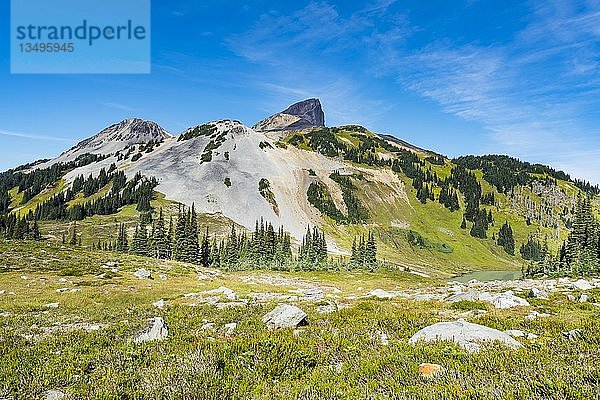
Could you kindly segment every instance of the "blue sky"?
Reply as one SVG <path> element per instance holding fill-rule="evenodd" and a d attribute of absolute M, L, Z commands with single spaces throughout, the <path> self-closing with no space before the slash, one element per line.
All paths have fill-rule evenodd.
<path fill-rule="evenodd" d="M 10 75 L 8 4 L 2 1 L 0 15 L 3 21 L 0 40 L 0 170 L 39 158 L 51 157 L 116 121 L 132 116 L 155 120 L 174 135 L 189 126 L 222 118 L 236 118 L 249 125 L 306 97 L 321 98 L 329 125 L 357 123 L 379 133 L 390 133 L 418 145 L 449 155 L 497 153 L 510 154 L 529 161 L 545 163 L 600 184 L 600 1 L 398 1 L 390 0 L 350 1 L 240 2 L 227 0 L 209 1 L 152 1 L 152 74 L 141 75 Z"/>

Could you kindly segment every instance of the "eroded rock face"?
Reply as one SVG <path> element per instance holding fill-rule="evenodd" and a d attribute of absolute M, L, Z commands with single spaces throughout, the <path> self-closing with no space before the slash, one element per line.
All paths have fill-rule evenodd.
<path fill-rule="evenodd" d="M 414 344 L 420 341 L 442 341 L 446 340 L 454 342 L 469 352 L 480 351 L 483 342 L 493 342 L 498 341 L 509 347 L 515 349 L 523 346 L 520 343 L 505 333 L 495 329 L 480 325 L 467 322 L 462 319 L 452 322 L 443 322 L 437 323 L 422 329 L 416 333 L 410 338 L 409 342 Z"/>
<path fill-rule="evenodd" d="M 307 324 L 307 314 L 299 308 L 288 304 L 283 304 L 278 306 L 273 310 L 265 315 L 261 320 L 271 329 L 276 329 L 293 328 L 298 326 Z"/>
<path fill-rule="evenodd" d="M 262 121 L 253 126 L 253 129 L 260 131 L 297 130 L 314 127 L 321 127 L 325 126 L 325 117 L 319 100 L 315 98 L 309 99 L 293 104 L 285 110 Z"/>

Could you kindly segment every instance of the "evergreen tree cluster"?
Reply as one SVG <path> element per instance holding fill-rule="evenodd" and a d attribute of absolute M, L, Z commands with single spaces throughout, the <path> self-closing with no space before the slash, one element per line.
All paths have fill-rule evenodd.
<path fill-rule="evenodd" d="M 523 259 L 531 261 L 539 262 L 543 260 L 549 252 L 547 242 L 546 240 L 543 244 L 540 241 L 529 235 L 527 242 L 522 244 L 519 251 Z"/>
<path fill-rule="evenodd" d="M 64 174 L 70 170 L 87 165 L 94 162 L 102 160 L 105 156 L 86 153 L 67 163 L 58 163 L 46 168 L 35 168 L 38 163 L 27 164 L 15 169 L 13 169 L 0 173 L 0 214 L 5 214 L 10 210 L 11 199 L 8 193 L 11 189 L 17 187 L 19 192 L 23 192 L 21 204 L 26 203 L 49 186 L 56 183 Z"/>
<path fill-rule="evenodd" d="M 137 210 L 141 212 L 151 211 L 150 202 L 154 196 L 153 189 L 159 184 L 155 178 L 145 178 L 138 172 L 129 182 L 122 171 L 115 171 L 107 173 L 103 168 L 97 178 L 91 176 L 86 179 L 79 177 L 75 180 L 73 186 L 66 191 L 57 194 L 39 205 L 27 215 L 29 219 L 46 220 L 81 220 L 92 215 L 109 215 L 118 212 L 119 208 L 129 204 L 137 204 Z M 68 202 L 74 199 L 78 192 L 87 190 L 96 192 L 112 180 L 112 187 L 108 194 L 94 200 L 69 206 Z"/>
<path fill-rule="evenodd" d="M 29 221 L 24 217 L 19 217 L 15 214 L 10 214 L 6 215 L 0 215 L 0 233 L 5 239 L 20 240 L 41 240 L 42 237 L 37 220 Z"/>
<path fill-rule="evenodd" d="M 459 198 L 456 190 L 450 186 L 446 184 L 444 184 L 441 189 L 438 201 L 452 212 L 456 211 L 460 209 Z"/>
<path fill-rule="evenodd" d="M 357 242 L 356 236 L 353 241 L 350 262 L 351 267 L 363 267 L 374 268 L 377 264 L 377 246 L 372 232 L 369 232 L 366 241 L 364 235 L 362 235 Z"/>
<path fill-rule="evenodd" d="M 320 264 L 325 262 L 327 258 L 327 246 L 324 233 L 319 230 L 316 226 L 311 230 L 309 225 L 299 250 L 299 260 L 304 264 Z"/>
<path fill-rule="evenodd" d="M 590 195 L 595 195 L 600 194 L 600 186 L 576 179 L 572 180 L 569 175 L 562 171 L 558 171 L 550 167 L 539 164 L 532 164 L 504 155 L 488 155 L 484 156 L 464 156 L 451 160 L 456 164 L 468 169 L 474 170 L 478 169 L 482 170 L 484 179 L 495 187 L 501 193 L 509 193 L 516 185 L 526 185 L 534 179 L 538 179 L 531 174 L 541 175 L 545 175 L 556 180 L 558 179 L 572 182 L 582 191 Z"/>
<path fill-rule="evenodd" d="M 512 229 L 508 222 L 505 222 L 500 229 L 498 234 L 497 243 L 500 246 L 510 255 L 515 255 L 515 242 Z"/>
<path fill-rule="evenodd" d="M 542 260 L 538 262 L 532 256 L 532 262 L 524 269 L 523 274 L 527 277 L 550 276 L 557 277 L 566 276 L 573 277 L 591 275 L 596 275 L 600 273 L 600 222 L 594 218 L 590 197 L 580 195 L 578 199 L 571 231 L 555 256 L 545 254 L 547 246 L 542 247 Z M 525 252 L 529 251 L 525 248 Z"/>
<path fill-rule="evenodd" d="M 362 204 L 358 198 L 352 193 L 356 190 L 356 186 L 353 184 L 350 176 L 340 174 L 336 171 L 330 175 L 331 179 L 339 184 L 341 188 L 344 202 L 347 210 L 347 215 L 344 222 L 352 224 L 365 222 L 369 217 L 368 211 Z"/>
<path fill-rule="evenodd" d="M 265 223 L 263 219 L 256 222 L 256 228 L 250 237 L 245 233 L 238 233 L 234 224 L 227 238 L 219 239 L 215 236 L 211 237 L 207 226 L 203 232 L 200 240 L 198 217 L 193 204 L 191 208 L 180 207 L 175 221 L 171 219 L 166 223 L 161 209 L 155 219 L 151 216 L 148 223 L 146 217 L 141 214 L 132 237 L 129 238 L 124 224 L 117 225 L 117 240 L 106 245 L 100 242 L 94 245 L 98 249 L 113 250 L 162 259 L 170 259 L 202 265 L 232 269 L 263 267 L 277 269 L 281 268 L 292 260 L 291 238 L 282 225 L 276 232 L 271 223 Z"/>

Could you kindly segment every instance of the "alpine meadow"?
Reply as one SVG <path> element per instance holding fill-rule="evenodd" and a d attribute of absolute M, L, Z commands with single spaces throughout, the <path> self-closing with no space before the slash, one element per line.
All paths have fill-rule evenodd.
<path fill-rule="evenodd" d="M 600 227 L 598 59 L 600 8 L 594 1 L 494 4 L 476 1 L 439 5 L 391 1 L 280 4 L 224 2 L 195 4 L 184 0 L 152 5 L 152 29 L 134 14 L 150 0 L 130 0 L 120 13 L 143 30 L 152 52 L 151 72 L 97 73 L 76 69 L 81 59 L 66 58 L 74 73 L 24 73 L 2 58 L 0 109 L 0 365 L 0 399 L 532 399 L 600 399 Z M 116 51 L 97 67 L 106 68 L 136 54 L 131 41 L 127 52 Z M 70 56 L 36 52 L 33 65 Z M 105 5 L 107 15 L 89 15 L 90 25 L 119 14 Z M 117 45 L 104 37 L 96 47 Z"/>

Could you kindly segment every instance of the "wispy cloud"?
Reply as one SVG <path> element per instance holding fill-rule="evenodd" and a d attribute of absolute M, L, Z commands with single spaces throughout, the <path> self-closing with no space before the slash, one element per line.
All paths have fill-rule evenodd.
<path fill-rule="evenodd" d="M 425 42 L 408 43 L 414 34 L 428 28 L 411 24 L 406 14 L 397 11 L 395 0 L 379 0 L 348 14 L 341 14 L 336 6 L 326 1 L 314 1 L 287 16 L 272 12 L 262 15 L 249 31 L 228 38 L 225 42 L 234 53 L 253 63 L 270 68 L 269 80 L 257 79 L 252 82 L 278 95 L 277 99 L 320 96 L 337 122 L 380 116 L 390 104 L 367 95 L 364 76 L 392 78 L 400 87 L 439 104 L 443 111 L 480 124 L 489 134 L 489 145 L 480 152 L 505 152 L 531 161 L 553 163 L 558 167 L 566 166 L 577 176 L 600 182 L 600 158 L 588 150 L 597 144 L 600 127 L 589 122 L 595 116 L 600 120 L 600 8 L 597 1 L 566 2 L 557 0 L 531 4 L 527 24 L 503 43 L 460 42 L 452 37 L 437 36 Z M 578 162 L 587 168 L 575 168 Z M 347 64 L 340 67 L 340 59 Z"/>
<path fill-rule="evenodd" d="M 260 73 L 250 79 L 249 83 L 272 93 L 274 97 L 263 105 L 269 112 L 282 106 L 282 102 L 292 102 L 307 97 L 319 97 L 326 108 L 326 113 L 330 122 L 337 123 L 353 122 L 368 125 L 370 121 L 379 117 L 390 106 L 380 101 L 371 99 L 363 94 L 367 88 L 355 75 L 363 71 L 341 70 L 332 66 L 344 59 L 350 64 L 363 61 L 351 59 L 353 54 L 373 51 L 375 38 L 383 34 L 381 20 L 395 0 L 380 0 L 365 5 L 362 9 L 348 15 L 341 15 L 336 6 L 323 1 L 313 1 L 290 15 L 282 15 L 272 12 L 263 14 L 249 31 L 226 38 L 225 44 L 237 55 L 269 69 L 268 74 Z M 385 35 L 393 35 L 397 38 L 406 34 L 407 26 L 406 20 L 397 16 L 386 16 Z M 330 64 L 327 60 L 337 60 Z"/>
<path fill-rule="evenodd" d="M 113 102 L 102 102 L 100 104 L 106 107 L 117 109 L 123 111 L 130 112 L 134 112 L 139 111 L 139 110 L 133 107 L 124 104 Z"/>
<path fill-rule="evenodd" d="M 590 127 L 586 119 L 593 115 L 600 116 L 600 49 L 598 42 L 600 35 L 600 9 L 593 3 L 574 4 L 570 2 L 553 1 L 542 3 L 532 11 L 530 24 L 517 34 L 512 42 L 496 45 L 467 44 L 457 45 L 447 38 L 412 50 L 393 48 L 381 54 L 380 61 L 382 70 L 397 77 L 397 81 L 404 87 L 438 103 L 444 111 L 454 114 L 466 120 L 479 122 L 487 129 L 496 146 L 489 147 L 526 158 L 538 156 L 538 160 L 555 161 L 560 165 L 567 165 L 581 177 L 600 182 L 600 159 L 595 152 L 588 151 L 590 145 L 597 146 L 598 126 Z M 573 168 L 578 163 L 589 165 L 586 169 Z"/>
<path fill-rule="evenodd" d="M 53 141 L 64 142 L 72 142 L 73 140 L 71 139 L 53 136 L 51 135 L 31 134 L 31 133 L 18 132 L 5 130 L 0 130 L 0 135 L 7 136 L 25 138 L 39 140 Z"/>

